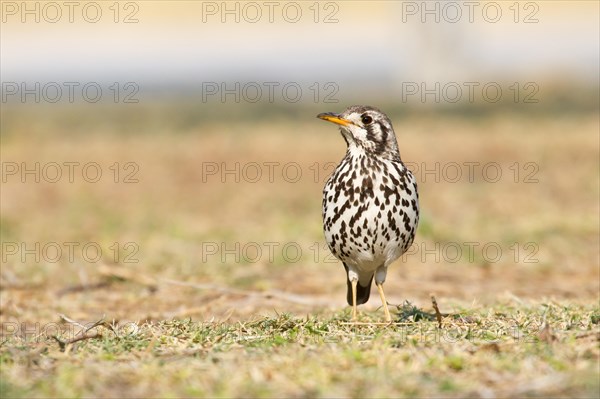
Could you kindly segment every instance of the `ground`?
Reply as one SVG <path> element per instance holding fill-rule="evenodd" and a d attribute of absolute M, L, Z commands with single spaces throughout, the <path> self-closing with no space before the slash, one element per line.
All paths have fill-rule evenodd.
<path fill-rule="evenodd" d="M 345 296 L 346 283 L 342 266 L 327 251 L 322 235 L 320 215 L 321 192 L 325 179 L 344 154 L 344 142 L 334 127 L 314 118 L 317 112 L 261 119 L 201 120 L 174 115 L 175 124 L 156 127 L 156 113 L 131 112 L 137 117 L 107 114 L 112 123 L 101 124 L 97 115 L 87 124 L 41 115 L 29 116 L 16 108 L 2 126 L 2 238 L 0 376 L 1 397 L 337 396 L 418 397 L 599 396 L 600 328 L 598 120 L 597 114 L 533 115 L 506 112 L 471 116 L 446 113 L 392 115 L 402 157 L 418 177 L 422 217 L 413 249 L 391 267 L 385 286 L 396 324 L 385 325 L 376 292 L 359 311 L 360 324 L 351 326 Z M 434 294 L 443 316 L 439 325 L 430 297 Z"/>

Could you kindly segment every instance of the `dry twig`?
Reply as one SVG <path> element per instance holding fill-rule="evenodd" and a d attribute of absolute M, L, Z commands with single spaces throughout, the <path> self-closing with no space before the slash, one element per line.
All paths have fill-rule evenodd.
<path fill-rule="evenodd" d="M 300 295 L 277 291 L 267 291 L 263 292 L 244 290 L 210 284 L 194 283 L 180 281 L 168 279 L 163 279 L 162 281 L 168 284 L 191 287 L 202 290 L 207 290 L 219 292 L 225 294 L 236 295 L 267 299 L 273 298 L 296 304 L 312 306 L 326 304 L 320 301 Z"/>
<path fill-rule="evenodd" d="M 97 338 L 101 338 L 103 334 L 96 332 L 90 334 L 86 333 L 72 338 L 64 341 L 59 338 L 55 335 L 52 336 L 53 339 L 56 340 L 60 347 L 61 351 L 65 351 L 66 346 L 80 341 L 90 339 Z"/>
<path fill-rule="evenodd" d="M 558 340 L 557 336 L 553 333 L 551 326 L 549 324 L 546 319 L 546 314 L 545 312 L 543 316 L 542 327 L 538 333 L 537 336 L 539 340 L 550 344 L 551 343 Z"/>
<path fill-rule="evenodd" d="M 110 281 L 102 281 L 97 283 L 91 284 L 83 284 L 65 287 L 56 292 L 58 296 L 62 296 L 66 294 L 99 289 L 108 287 L 113 283 Z"/>
<path fill-rule="evenodd" d="M 439 309 L 435 296 L 432 293 L 431 295 L 431 299 L 432 303 L 435 313 L 436 318 L 438 323 L 438 328 L 442 329 L 442 315 Z"/>
<path fill-rule="evenodd" d="M 90 333 L 88 334 L 89 331 L 96 327 L 101 326 L 112 330 L 112 327 L 105 322 L 105 315 L 99 320 L 93 323 L 89 326 L 86 326 L 83 324 L 70 318 L 63 314 L 59 314 L 59 318 L 65 322 L 76 326 L 83 329 L 73 337 L 69 339 L 65 340 L 60 339 L 56 334 L 51 337 L 59 344 L 61 351 L 65 351 L 66 346 L 80 341 L 90 339 L 97 338 L 101 338 L 102 334 L 98 332 Z"/>

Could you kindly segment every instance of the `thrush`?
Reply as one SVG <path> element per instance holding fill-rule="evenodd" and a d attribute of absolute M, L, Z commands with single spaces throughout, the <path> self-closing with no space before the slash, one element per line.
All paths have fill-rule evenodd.
<path fill-rule="evenodd" d="M 351 106 L 340 114 L 330 113 L 320 113 L 318 118 L 337 124 L 347 145 L 346 155 L 326 182 L 323 193 L 322 212 L 325 238 L 331 252 L 343 263 L 347 278 L 347 303 L 352 306 L 352 321 L 357 320 L 357 305 L 366 303 L 370 296 L 371 286 L 374 279 L 382 302 L 386 321 L 390 322 L 391 318 L 383 288 L 389 265 L 404 254 L 413 242 L 419 218 L 418 196 L 416 179 L 401 159 L 396 137 L 390 119 L 378 109 L 370 106 Z"/>

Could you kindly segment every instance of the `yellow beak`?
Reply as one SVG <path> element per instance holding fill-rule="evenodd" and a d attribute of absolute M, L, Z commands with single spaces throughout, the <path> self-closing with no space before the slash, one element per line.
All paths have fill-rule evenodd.
<path fill-rule="evenodd" d="M 337 114 L 329 112 L 325 113 L 322 113 L 316 116 L 318 118 L 337 124 L 344 126 L 348 125 L 353 124 L 352 122 L 340 117 L 338 114 Z"/>

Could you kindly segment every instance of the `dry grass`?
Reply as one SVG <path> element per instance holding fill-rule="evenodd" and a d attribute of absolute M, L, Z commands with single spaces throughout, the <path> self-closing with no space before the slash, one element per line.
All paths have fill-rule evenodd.
<path fill-rule="evenodd" d="M 419 309 L 431 311 L 430 293 L 435 292 L 441 311 L 462 317 L 445 317 L 442 330 L 406 306 L 397 311 L 404 324 L 349 326 L 343 269 L 329 258 L 321 236 L 320 197 L 329 164 L 343 157 L 343 142 L 332 126 L 321 124 L 309 114 L 297 120 L 210 122 L 159 132 L 120 135 L 108 125 L 103 131 L 85 132 L 85 127 L 45 128 L 42 122 L 11 124 L 2 133 L 2 163 L 98 162 L 104 174 L 98 183 L 87 183 L 76 173 L 74 182 L 21 182 L 19 176 L 8 176 L 2 187 L 2 261 L 0 314 L 3 328 L 0 352 L 3 397 L 264 396 L 596 396 L 599 358 L 599 197 L 597 116 L 535 117 L 499 115 L 473 119 L 447 117 L 394 119 L 404 160 L 418 166 L 423 216 L 414 253 L 392 267 L 385 285 L 391 304 L 403 304 L 407 298 Z M 442 170 L 453 162 L 497 163 L 504 174 L 497 182 L 488 182 L 476 168 L 473 181 L 444 182 Z M 213 166 L 233 168 L 237 161 L 241 168 L 254 161 L 262 166 L 263 179 L 253 182 L 202 173 Z M 7 242 L 32 247 L 57 242 L 65 252 L 57 262 L 7 252 Z M 109 323 L 88 332 L 102 335 L 61 346 L 51 335 L 61 330 L 57 337 L 64 343 L 80 329 L 60 321 L 58 313 L 79 321 L 92 322 L 104 317 Z M 111 166 L 117 161 L 122 168 L 129 161 L 139 166 L 138 183 L 115 183 Z M 362 321 L 370 323 L 383 319 L 375 297 L 361 309 Z M 79 248 L 90 241 L 103 249 L 99 262 L 86 262 Z M 284 180 L 281 167 L 294 161 L 303 173 L 296 183 Z M 480 252 L 485 244 L 503 249 L 500 258 Z M 534 165 L 537 182 L 525 183 L 527 162 Z M 422 173 L 422 166 L 433 169 L 439 161 L 440 179 Z M 142 118 L 131 125 L 133 132 L 151 130 Z M 79 243 L 72 260 L 68 258 L 64 242 Z M 281 253 L 285 244 L 303 251 L 297 260 L 294 251 Z M 271 183 L 265 162 L 277 162 Z M 521 172 L 514 182 L 514 162 Z M 217 246 L 230 252 L 209 252 Z"/>
<path fill-rule="evenodd" d="M 596 371 L 599 353 L 598 309 L 552 303 L 519 305 L 495 304 L 494 309 L 465 310 L 446 318 L 441 330 L 433 321 L 416 321 L 407 316 L 398 324 L 383 326 L 378 323 L 355 325 L 345 322 L 347 315 L 294 317 L 286 314 L 269 317 L 254 317 L 243 321 L 195 322 L 183 319 L 143 323 L 105 324 L 86 332 L 88 340 L 72 339 L 83 336 L 83 329 L 65 324 L 38 337 L 12 337 L 4 342 L 1 360 L 3 364 L 3 388 L 6 396 L 78 397 L 87 396 L 133 397 L 216 396 L 226 397 L 321 396 L 363 397 L 432 396 L 460 397 L 465 395 L 486 397 L 551 396 L 593 397 L 599 388 Z M 69 339 L 75 343 L 59 346 L 50 338 L 56 332 L 60 341 Z"/>

